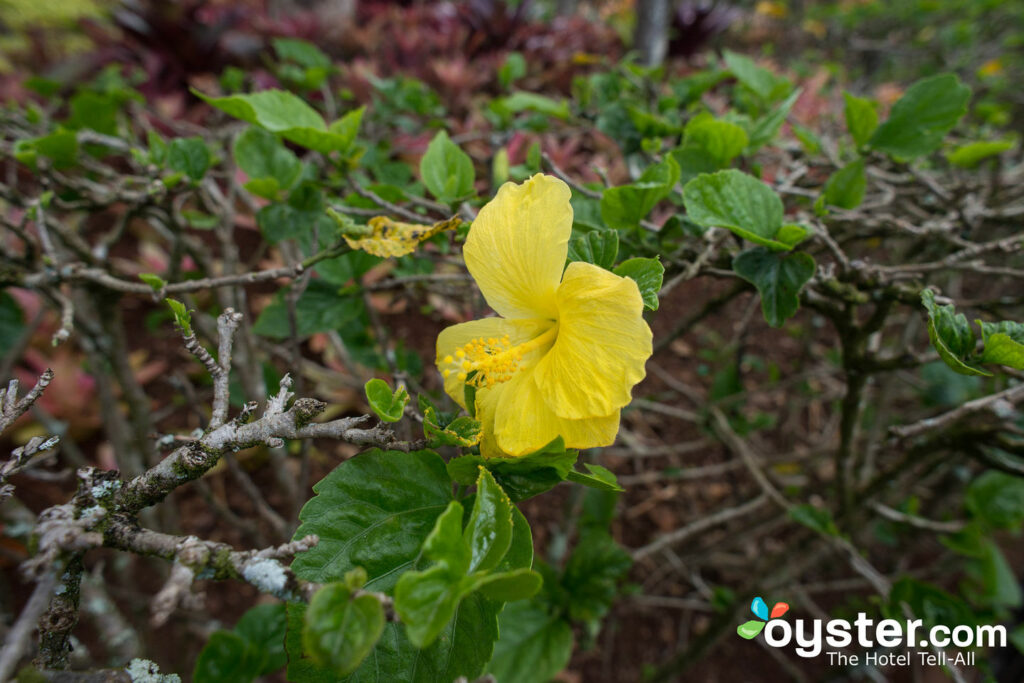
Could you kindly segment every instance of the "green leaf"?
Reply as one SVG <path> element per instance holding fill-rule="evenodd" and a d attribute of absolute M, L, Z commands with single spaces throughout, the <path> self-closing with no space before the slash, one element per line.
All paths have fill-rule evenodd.
<path fill-rule="evenodd" d="M 869 145 L 873 148 L 898 158 L 911 159 L 933 152 L 941 145 L 942 140 L 966 112 L 971 90 L 953 74 L 942 74 L 915 82 L 893 106 L 888 119 L 877 128 L 869 140 Z"/>
<path fill-rule="evenodd" d="M 979 359 L 980 363 L 992 363 L 999 364 L 1019 370 L 1024 368 L 1024 324 L 1008 321 L 996 323 L 989 323 L 978 320 L 977 323 L 981 329 L 984 349 Z"/>
<path fill-rule="evenodd" d="M 303 508 L 299 516 L 301 523 L 294 537 L 298 539 L 314 533 L 320 537 L 320 544 L 296 557 L 291 567 L 301 579 L 323 583 L 342 580 L 347 572 L 361 565 L 370 577 L 365 589 L 387 592 L 394 586 L 398 573 L 414 564 L 424 541 L 434 526 L 435 521 L 452 499 L 451 484 L 442 458 L 429 450 L 407 453 L 374 449 L 342 463 L 314 487 L 315 496 Z"/>
<path fill-rule="evenodd" d="M 605 269 L 610 270 L 614 264 L 618 253 L 619 244 L 618 233 L 613 230 L 596 230 L 581 234 L 574 234 L 569 243 L 568 252 L 568 262 L 579 261 L 593 264 Z"/>
<path fill-rule="evenodd" d="M 267 656 L 260 676 L 275 672 L 285 666 L 287 661 L 284 644 L 286 627 L 286 609 L 284 603 L 259 604 L 246 611 L 235 625 L 234 632 Z"/>
<path fill-rule="evenodd" d="M 463 576 L 454 573 L 448 566 L 436 565 L 424 571 L 408 572 L 400 577 L 395 589 L 395 609 L 405 625 L 409 639 L 414 646 L 422 648 L 432 644 L 455 615 L 463 594 Z"/>
<path fill-rule="evenodd" d="M 198 137 L 178 138 L 171 141 L 168 148 L 166 161 L 168 167 L 175 171 L 182 173 L 195 181 L 201 180 L 212 164 L 212 158 L 209 150 L 204 141 Z"/>
<path fill-rule="evenodd" d="M 732 169 L 710 174 L 702 174 L 686 184 L 683 191 L 684 202 L 689 219 L 703 227 L 725 227 L 741 237 L 757 244 L 777 250 L 788 250 L 795 246 L 793 242 L 782 242 L 780 238 L 791 238 L 785 233 L 779 234 L 783 226 L 783 204 L 777 194 L 763 182 L 738 170 Z"/>
<path fill-rule="evenodd" d="M 453 446 L 467 448 L 478 444 L 482 435 L 482 424 L 473 418 L 466 416 L 457 417 L 442 427 L 435 407 L 428 406 L 423 409 L 423 424 L 424 436 L 428 439 L 428 447 Z"/>
<path fill-rule="evenodd" d="M 507 89 L 515 81 L 525 76 L 527 72 L 527 64 L 525 59 L 521 53 L 517 52 L 511 52 L 507 54 L 504 62 L 498 71 L 498 77 L 502 88 Z"/>
<path fill-rule="evenodd" d="M 420 178 L 432 195 L 442 202 L 451 204 L 474 193 L 475 172 L 470 157 L 451 141 L 445 131 L 439 131 L 431 141 L 420 163 Z"/>
<path fill-rule="evenodd" d="M 610 227 L 616 229 L 635 229 L 660 201 L 668 196 L 680 179 L 680 168 L 673 156 L 668 156 L 660 163 L 652 165 L 633 183 L 604 190 L 600 205 L 602 219 Z"/>
<path fill-rule="evenodd" d="M 302 171 L 302 163 L 295 154 L 285 147 L 275 135 L 262 128 L 254 126 L 247 129 L 235 139 L 233 152 L 237 165 L 250 177 L 250 185 L 255 181 L 262 181 L 262 187 L 267 187 L 267 181 L 274 181 L 270 192 L 259 192 L 259 184 L 254 188 L 247 185 L 247 189 L 268 199 L 275 199 L 280 191 L 291 188 L 299 178 Z"/>
<path fill-rule="evenodd" d="M 264 664 L 265 655 L 239 635 L 226 631 L 216 631 L 210 637 L 197 659 L 193 673 L 193 682 L 198 683 L 246 683 L 252 681 L 261 674 Z"/>
<path fill-rule="evenodd" d="M 480 467 L 473 509 L 464 532 L 461 525 L 463 507 L 454 500 L 437 520 L 423 547 L 424 555 L 438 563 L 427 570 L 406 572 L 399 580 L 395 588 L 395 608 L 405 625 L 411 642 L 419 647 L 429 646 L 435 640 L 457 612 L 461 601 L 468 595 L 479 589 L 488 598 L 503 600 L 527 597 L 540 588 L 539 577 L 525 567 L 509 566 L 502 561 L 511 549 L 517 526 L 510 501 L 485 468 Z M 521 563 L 524 558 L 510 558 Z M 492 573 L 493 569 L 505 570 Z"/>
<path fill-rule="evenodd" d="M 293 38 L 279 38 L 272 39 L 273 48 L 279 59 L 292 61 L 306 68 L 326 68 L 331 66 L 331 59 L 315 45 L 307 41 Z"/>
<path fill-rule="evenodd" d="M 400 386 L 393 392 L 384 380 L 373 378 L 366 383 L 364 389 L 369 404 L 374 413 L 384 422 L 397 422 L 403 416 L 405 407 L 409 400 L 408 392 L 404 386 Z"/>
<path fill-rule="evenodd" d="M 855 96 L 847 92 L 843 92 L 845 107 L 844 111 L 847 128 L 859 148 L 866 145 L 878 126 L 877 102 L 872 100 Z"/>
<path fill-rule="evenodd" d="M 754 638 L 762 631 L 766 624 L 766 622 L 758 620 L 750 620 L 737 627 L 737 634 L 748 640 L 750 640 Z"/>
<path fill-rule="evenodd" d="M 733 260 L 733 269 L 739 276 L 755 285 L 761 297 L 762 311 L 767 322 L 774 327 L 779 327 L 799 309 L 799 293 L 803 286 L 815 273 L 815 263 L 813 257 L 803 252 L 781 253 L 758 247 L 740 253 Z"/>
<path fill-rule="evenodd" d="M 760 67 L 751 58 L 726 50 L 723 54 L 725 63 L 729 70 L 743 86 L 751 90 L 763 100 L 767 102 L 773 101 L 782 96 L 792 88 L 792 84 L 785 78 L 777 76 L 767 69 Z"/>
<path fill-rule="evenodd" d="M 471 549 L 470 572 L 489 570 L 497 566 L 508 550 L 512 539 L 512 505 L 508 496 L 497 483 L 488 469 L 480 467 L 474 506 L 465 533 Z"/>
<path fill-rule="evenodd" d="M 152 288 L 154 292 L 159 292 L 168 284 L 160 277 L 151 273 L 140 273 L 137 277 Z"/>
<path fill-rule="evenodd" d="M 633 279 L 637 284 L 646 309 L 651 310 L 657 310 L 659 306 L 658 296 L 662 286 L 665 269 L 657 258 L 651 258 L 635 257 L 627 260 L 618 265 L 613 271 L 615 274 Z"/>
<path fill-rule="evenodd" d="M 521 501 L 547 491 L 567 478 L 579 454 L 573 450 L 566 451 L 562 437 L 558 437 L 538 451 L 523 456 L 484 458 L 480 456 L 463 456 L 451 459 L 446 467 L 453 480 L 464 485 L 474 484 L 479 475 L 479 466 L 483 465 L 493 473 L 495 479 L 514 501 Z"/>
<path fill-rule="evenodd" d="M 617 482 L 615 475 L 609 470 L 601 466 L 589 463 L 582 463 L 588 472 L 586 473 L 573 470 L 568 473 L 566 479 L 585 486 L 599 490 L 620 492 L 625 490 Z"/>
<path fill-rule="evenodd" d="M 1017 145 L 1015 139 L 995 141 L 981 141 L 962 145 L 946 154 L 947 160 L 954 165 L 965 168 L 973 168 L 985 160 L 1003 153 L 1012 149 Z"/>
<path fill-rule="evenodd" d="M 547 683 L 568 665 L 573 650 L 573 635 L 571 625 L 558 615 L 553 615 L 536 602 L 526 600 L 508 604 L 499 617 L 500 636 L 495 646 L 493 658 L 487 669 L 500 683 Z"/>
<path fill-rule="evenodd" d="M 337 136 L 341 150 L 347 150 L 355 140 L 358 133 L 365 110 L 365 106 L 363 106 L 348 112 L 341 118 L 331 123 L 328 129 L 333 135 Z"/>
<path fill-rule="evenodd" d="M 437 519 L 431 532 L 424 542 L 423 551 L 426 557 L 449 568 L 457 576 L 465 575 L 469 569 L 471 558 L 471 550 L 464 536 L 462 523 L 464 516 L 464 507 L 457 501 L 451 501 L 446 509 Z"/>
<path fill-rule="evenodd" d="M 569 613 L 572 619 L 587 622 L 595 622 L 603 618 L 618 595 L 618 584 L 625 579 L 632 564 L 631 554 L 617 543 L 605 529 L 597 527 L 585 527 L 581 531 L 578 541 L 566 564 L 561 583 L 570 596 Z"/>
<path fill-rule="evenodd" d="M 184 304 L 174 299 L 166 298 L 165 301 L 171 309 L 176 323 L 186 337 L 193 334 L 191 326 L 191 313 Z"/>
<path fill-rule="evenodd" d="M 819 533 L 831 536 L 839 536 L 839 531 L 831 513 L 828 509 L 816 507 L 810 504 L 800 504 L 790 508 L 788 512 L 790 518 L 806 526 Z"/>
<path fill-rule="evenodd" d="M 995 470 L 989 470 L 976 477 L 968 487 L 964 499 L 966 508 L 971 512 L 973 517 L 984 523 L 989 529 L 1018 530 L 1024 521 L 1024 479 Z"/>
<path fill-rule="evenodd" d="M 373 649 L 383 631 L 386 620 L 381 602 L 374 596 L 365 594 L 354 597 L 346 583 L 338 582 L 326 585 L 315 593 L 305 613 L 305 627 L 303 631 L 303 649 L 317 664 L 334 672 L 340 676 L 346 676 L 356 670 Z"/>
<path fill-rule="evenodd" d="M 483 593 L 487 598 L 503 602 L 508 602 L 526 599 L 531 597 L 539 591 L 542 585 L 542 580 L 539 574 L 526 567 L 508 572 L 490 573 L 479 580 L 475 587 Z"/>
<path fill-rule="evenodd" d="M 317 495 L 304 506 L 295 539 L 315 532 L 321 540 L 317 547 L 297 556 L 291 567 L 300 578 L 323 583 L 344 580 L 345 574 L 357 566 L 364 567 L 369 578 L 365 589 L 392 594 L 397 579 L 404 571 L 418 569 L 422 560 L 420 550 L 436 520 L 452 500 L 452 486 L 441 457 L 429 451 L 406 453 L 373 449 L 344 462 L 313 488 Z M 388 623 L 372 654 L 348 680 L 361 683 L 390 683 L 394 681 L 425 683 L 479 675 L 489 659 L 497 633 L 497 613 L 501 607 L 476 593 L 462 599 L 455 619 L 446 626 L 433 644 L 421 650 L 412 645 L 402 624 Z M 305 607 L 291 603 L 288 608 L 289 628 L 287 639 L 289 680 L 334 682 L 339 677 L 301 656 L 301 632 Z"/>
<path fill-rule="evenodd" d="M 716 170 L 728 166 L 731 161 L 742 153 L 749 143 L 748 134 L 743 128 L 731 122 L 716 119 L 708 112 L 703 112 L 689 121 L 685 126 L 684 148 L 697 148 L 707 154 Z"/>
<path fill-rule="evenodd" d="M 824 188 L 825 202 L 831 205 L 850 210 L 860 205 L 864 198 L 866 187 L 865 160 L 861 158 L 836 171 L 827 181 Z"/>
<path fill-rule="evenodd" d="M 748 151 L 754 151 L 774 140 L 786 119 L 789 113 L 802 91 L 798 88 L 788 97 L 771 111 L 756 121 L 751 128 L 749 136 Z"/>
<path fill-rule="evenodd" d="M 971 375 L 990 376 L 990 373 L 968 363 L 968 357 L 973 354 L 976 344 L 975 336 L 964 314 L 956 314 L 953 305 L 938 306 L 935 301 L 934 292 L 925 288 L 921 294 L 922 302 L 928 312 L 928 330 L 931 343 L 947 366 L 960 374 Z"/>
<path fill-rule="evenodd" d="M 267 90 L 250 94 L 240 94 L 217 98 L 211 97 L 193 89 L 195 95 L 215 107 L 236 118 L 258 125 L 299 145 L 326 154 L 332 151 L 345 151 L 352 141 L 344 135 L 329 131 L 321 115 L 300 98 L 290 92 L 279 90 Z"/>
<path fill-rule="evenodd" d="M 364 314 L 364 305 L 360 296 L 340 296 L 338 286 L 319 278 L 311 280 L 296 303 L 297 336 L 303 338 L 318 332 L 343 329 Z M 286 301 L 287 289 L 282 289 L 260 314 L 253 327 L 253 331 L 263 336 L 282 339 L 290 337 L 292 333 L 289 321 L 288 308 Z"/>
<path fill-rule="evenodd" d="M 24 314 L 17 302 L 6 290 L 0 290 L 0 348 L 7 349 L 13 349 L 24 332 L 25 326 Z"/>
<path fill-rule="evenodd" d="M 77 137 L 74 131 L 59 128 L 48 135 L 31 140 L 31 149 L 51 159 L 56 169 L 63 169 L 74 165 L 77 160 L 79 152 Z"/>
<path fill-rule="evenodd" d="M 546 96 L 530 92 L 520 91 L 503 98 L 498 98 L 492 102 L 492 107 L 505 110 L 511 113 L 518 113 L 524 111 L 532 111 L 566 121 L 570 116 L 569 102 L 564 99 L 556 100 Z"/>

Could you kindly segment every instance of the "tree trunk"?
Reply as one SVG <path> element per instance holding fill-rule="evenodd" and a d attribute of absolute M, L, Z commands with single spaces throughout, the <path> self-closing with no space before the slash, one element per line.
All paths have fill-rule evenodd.
<path fill-rule="evenodd" d="M 669 13 L 669 0 L 637 0 L 637 11 L 634 47 L 639 54 L 640 63 L 646 66 L 659 66 L 664 60 L 667 53 L 668 41 Z"/>

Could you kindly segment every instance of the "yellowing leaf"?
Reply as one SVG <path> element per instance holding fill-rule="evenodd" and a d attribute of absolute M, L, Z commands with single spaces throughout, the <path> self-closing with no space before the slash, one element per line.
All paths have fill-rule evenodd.
<path fill-rule="evenodd" d="M 430 225 L 397 222 L 383 216 L 370 218 L 368 224 L 371 231 L 370 235 L 356 240 L 345 235 L 345 240 L 352 249 L 360 250 L 383 258 L 403 256 L 413 252 L 420 243 L 443 231 L 455 229 L 462 223 L 461 219 L 455 217 Z"/>

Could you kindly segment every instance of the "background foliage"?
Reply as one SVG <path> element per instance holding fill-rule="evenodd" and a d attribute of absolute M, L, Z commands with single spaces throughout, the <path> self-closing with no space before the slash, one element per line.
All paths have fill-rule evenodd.
<path fill-rule="evenodd" d="M 915 614 L 932 623 L 1007 624 L 1013 647 L 982 653 L 976 671 L 945 671 L 956 680 L 1021 679 L 1019 532 L 1024 519 L 1022 263 L 1021 52 L 1024 47 L 1022 4 L 988 1 L 670 3 L 665 61 L 644 66 L 643 2 L 328 3 L 28 3 L 0 0 L 3 175 L 0 280 L 0 376 L 19 378 L 23 392 L 49 367 L 53 383 L 17 416 L 13 390 L 4 404 L 5 450 L 18 448 L 3 471 L 3 566 L 10 588 L 0 596 L 12 626 L 50 567 L 61 568 L 37 662 L 41 669 L 119 667 L 140 656 L 193 680 L 449 680 L 491 674 L 500 681 L 589 680 L 746 679 L 855 680 L 863 674 L 735 638 L 753 596 L 790 603 L 800 615 Z M 563 178 L 574 190 L 570 261 L 586 261 L 638 281 L 656 346 L 614 447 L 575 454 L 557 442 L 526 458 L 484 461 L 473 452 L 480 426 L 445 397 L 432 359 L 438 331 L 487 312 L 458 255 L 472 218 L 500 185 L 543 171 Z M 78 548 L 42 524 L 70 504 Z M 211 445 L 219 427 L 250 422 L 259 436 Z M 295 556 L 286 572 L 275 556 L 229 555 L 232 549 L 276 548 Z M 141 551 L 133 525 L 165 534 Z M 294 431 L 265 427 L 285 415 Z M 311 418 L 334 427 L 302 432 Z"/>

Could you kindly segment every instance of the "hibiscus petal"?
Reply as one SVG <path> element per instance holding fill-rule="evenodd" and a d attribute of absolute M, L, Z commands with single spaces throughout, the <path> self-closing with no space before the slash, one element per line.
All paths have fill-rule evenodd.
<path fill-rule="evenodd" d="M 567 185 L 554 177 L 537 174 L 522 184 L 507 183 L 502 186 L 493 200 L 483 207 L 474 221 L 463 249 L 465 263 L 488 303 L 500 316 L 512 319 L 545 318 L 554 319 L 556 314 L 554 296 L 566 260 L 573 215 L 569 201 L 571 193 Z"/>
<path fill-rule="evenodd" d="M 503 318 L 491 317 L 454 325 L 443 330 L 438 337 L 436 347 L 436 364 L 442 372 L 445 368 L 444 359 L 450 355 L 454 357 L 458 349 L 478 338 L 501 338 L 507 334 L 512 345 L 522 344 L 540 335 L 552 325 L 551 321 L 537 320 L 507 320 Z M 464 394 L 464 382 L 459 379 L 455 371 L 444 379 L 445 391 L 461 406 L 465 409 Z M 523 366 L 528 367 L 536 358 L 524 357 Z M 481 388 L 481 392 L 492 391 Z"/>
<path fill-rule="evenodd" d="M 643 303 L 636 283 L 588 263 L 572 262 L 567 268 L 556 296 L 559 313 L 559 331 L 554 346 L 539 362 L 535 370 L 535 378 L 549 407 L 560 417 L 574 420 L 609 415 L 630 402 L 632 387 L 645 377 L 645 364 L 652 352 L 652 334 L 642 315 Z"/>
<path fill-rule="evenodd" d="M 493 431 L 497 453 L 487 452 L 493 445 L 485 438 L 481 445 L 482 454 L 490 456 L 502 453 L 515 456 L 528 454 L 539 449 L 558 436 L 562 436 L 567 448 L 588 448 L 611 445 L 614 441 L 619 427 L 619 411 L 615 410 L 610 415 L 578 420 L 560 418 L 548 407 L 535 380 L 534 371 L 524 371 L 519 373 L 504 385 L 500 386 L 498 395 L 485 397 L 483 401 L 478 400 L 478 409 L 487 419 L 493 410 Z M 486 432 L 488 427 L 486 419 L 483 427 Z"/>

